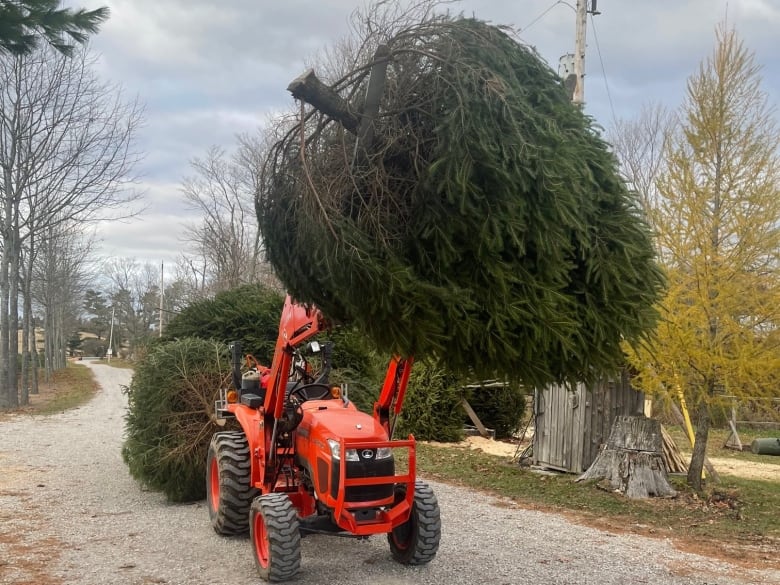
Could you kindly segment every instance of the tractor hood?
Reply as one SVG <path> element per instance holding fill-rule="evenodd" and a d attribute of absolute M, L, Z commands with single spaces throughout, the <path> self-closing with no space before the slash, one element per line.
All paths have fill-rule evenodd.
<path fill-rule="evenodd" d="M 388 437 L 386 431 L 372 416 L 357 410 L 351 402 L 346 404 L 340 400 L 312 400 L 302 404 L 304 416 L 297 429 L 298 438 L 308 438 L 311 442 L 315 439 L 325 442 L 329 439 L 341 439 L 357 441 L 387 441 Z"/>

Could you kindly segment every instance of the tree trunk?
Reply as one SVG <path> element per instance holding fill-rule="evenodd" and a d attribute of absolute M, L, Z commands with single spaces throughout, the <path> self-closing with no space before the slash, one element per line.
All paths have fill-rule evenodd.
<path fill-rule="evenodd" d="M 381 98 L 384 90 L 389 59 L 389 47 L 382 43 L 376 50 L 366 92 L 365 102 L 359 127 L 356 154 L 360 158 L 365 157 L 372 145 L 374 136 L 374 122 L 379 113 Z"/>
<path fill-rule="evenodd" d="M 702 488 L 702 472 L 704 467 L 706 456 L 706 449 L 710 425 L 710 414 L 708 405 L 704 399 L 698 404 L 697 413 L 695 440 L 687 477 L 687 481 L 689 485 L 699 492 Z M 708 471 L 713 482 L 718 484 L 721 480 L 714 469 L 710 467 Z"/>
<path fill-rule="evenodd" d="M 53 340 L 55 335 L 54 328 L 54 322 L 50 301 L 45 308 L 44 325 L 44 350 L 45 372 L 45 379 L 47 383 L 51 381 L 53 372 L 54 344 Z M 48 291 L 47 296 L 50 300 L 50 294 Z"/>
<path fill-rule="evenodd" d="M 675 490 L 669 485 L 662 457 L 662 436 L 659 422 L 642 416 L 617 416 L 613 425 L 608 440 L 589 469 L 576 480 L 605 480 L 612 490 L 619 491 L 628 497 L 634 499 L 655 496 L 665 497 L 676 495 Z"/>
<path fill-rule="evenodd" d="M 14 203 L 18 186 L 14 184 L 14 179 L 12 174 L 16 169 L 18 149 L 17 141 L 19 137 L 13 132 L 8 138 L 9 142 L 8 149 L 4 154 L 3 167 L 3 187 L 2 250 L 0 272 L 0 407 L 14 408 L 18 406 L 18 387 L 8 385 L 10 328 L 9 311 L 9 265 L 11 258 L 14 253 L 12 237 L 12 231 Z M 17 129 L 20 106 L 19 102 L 11 99 L 12 112 L 5 112 L 4 117 L 10 114 L 9 129 Z M 18 70 L 14 69 L 15 79 L 18 79 Z"/>
<path fill-rule="evenodd" d="M 757 438 L 752 441 L 751 446 L 751 452 L 754 454 L 780 456 L 780 438 L 769 437 L 765 438 Z"/>
<path fill-rule="evenodd" d="M 19 232 L 18 205 L 15 201 L 14 208 L 14 219 L 11 236 L 12 248 L 9 260 L 9 302 L 8 306 L 9 322 L 8 379 L 7 379 L 8 387 L 18 393 L 19 380 L 18 376 L 19 348 L 19 283 L 20 269 L 19 256 L 20 252 L 19 245 Z"/>
<path fill-rule="evenodd" d="M 64 321 L 63 308 L 58 304 L 55 314 L 55 330 L 53 354 L 53 368 L 55 371 L 64 368 L 64 341 L 65 337 L 64 330 Z"/>
<path fill-rule="evenodd" d="M 673 401 L 671 404 L 671 410 L 678 423 L 685 433 L 686 425 L 684 417 L 678 406 Z M 713 465 L 705 455 L 703 464 L 707 472 L 714 478 L 715 482 L 720 482 L 719 476 Z M 695 443 L 695 436 L 694 441 Z"/>
<path fill-rule="evenodd" d="M 40 366 L 39 355 L 37 351 L 37 336 L 35 330 L 35 320 L 32 318 L 32 333 L 31 356 L 31 367 L 32 381 L 31 394 L 38 394 L 39 390 L 39 370 Z"/>
<path fill-rule="evenodd" d="M 30 315 L 27 310 L 26 297 L 26 291 L 23 303 L 22 331 L 21 378 L 20 401 L 23 406 L 29 404 L 30 384 L 30 353 L 29 349 L 30 343 Z"/>
<path fill-rule="evenodd" d="M 22 282 L 23 312 L 23 321 L 24 335 L 22 361 L 22 384 L 23 390 L 29 388 L 29 393 L 38 394 L 37 377 L 37 369 L 39 365 L 37 355 L 37 338 L 35 330 L 35 320 L 32 309 L 32 291 L 33 269 L 35 254 L 35 237 L 31 235 L 28 242 L 28 250 L 27 261 L 24 268 L 24 278 Z"/>
<path fill-rule="evenodd" d="M 7 189 L 10 185 L 10 178 L 6 177 L 6 201 L 4 207 L 3 244 L 2 259 L 0 266 L 0 396 L 5 398 L 0 405 L 11 408 L 18 406 L 18 390 L 8 384 L 10 327 L 9 302 L 10 291 L 9 286 L 9 267 L 10 255 L 13 251 L 10 234 L 11 210 L 10 193 Z"/>
<path fill-rule="evenodd" d="M 291 82 L 287 88 L 294 98 L 308 103 L 324 114 L 338 121 L 347 130 L 353 134 L 357 134 L 359 123 L 359 117 L 350 110 L 350 104 L 331 88 L 320 81 L 313 70 L 309 70 Z"/>

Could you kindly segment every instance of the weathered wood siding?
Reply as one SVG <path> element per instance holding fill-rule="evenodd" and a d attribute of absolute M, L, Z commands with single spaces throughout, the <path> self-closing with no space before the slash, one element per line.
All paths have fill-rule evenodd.
<path fill-rule="evenodd" d="M 534 464 L 579 474 L 586 470 L 595 459 L 601 445 L 608 438 L 612 423 L 616 416 L 638 414 L 642 412 L 645 397 L 631 387 L 626 374 L 619 379 L 602 381 L 587 387 L 581 383 L 573 390 L 560 386 L 553 386 L 535 392 L 535 428 L 533 458 Z"/>

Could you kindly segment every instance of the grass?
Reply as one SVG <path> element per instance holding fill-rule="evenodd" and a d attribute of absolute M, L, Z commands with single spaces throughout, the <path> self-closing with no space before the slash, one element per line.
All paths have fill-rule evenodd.
<path fill-rule="evenodd" d="M 540 474 L 509 463 L 503 458 L 464 448 L 418 444 L 417 452 L 419 472 L 426 477 L 481 490 L 513 499 L 524 507 L 572 513 L 586 523 L 602 527 L 686 539 L 692 542 L 707 542 L 718 553 L 738 543 L 776 548 L 780 542 L 780 483 L 726 477 L 724 483 L 699 494 L 693 492 L 684 484 L 684 478 L 673 478 L 672 483 L 679 494 L 676 498 L 664 499 L 630 500 L 621 495 L 607 491 L 592 483 L 575 483 L 576 476 L 565 474 Z"/>
<path fill-rule="evenodd" d="M 106 365 L 117 368 L 128 369 L 132 369 L 135 367 L 135 363 L 131 361 L 120 358 L 111 358 L 110 362 L 104 359 L 100 361 L 101 364 Z"/>
<path fill-rule="evenodd" d="M 723 447 L 730 434 L 730 429 L 711 429 L 707 443 L 707 453 L 708 457 L 728 458 L 772 464 L 780 466 L 780 457 L 775 457 L 764 455 L 756 455 L 749 451 L 739 451 Z M 752 441 L 757 438 L 768 437 L 780 438 L 780 429 L 741 428 L 737 428 L 742 445 L 749 447 Z M 687 436 L 679 426 L 664 426 L 681 451 L 689 455 L 691 450 Z"/>
<path fill-rule="evenodd" d="M 54 372 L 52 379 L 49 383 L 43 382 L 43 371 L 41 375 L 40 394 L 31 396 L 31 405 L 23 410 L 31 414 L 49 415 L 82 405 L 94 396 L 97 388 L 90 369 L 83 365 L 69 362 L 66 368 Z"/>

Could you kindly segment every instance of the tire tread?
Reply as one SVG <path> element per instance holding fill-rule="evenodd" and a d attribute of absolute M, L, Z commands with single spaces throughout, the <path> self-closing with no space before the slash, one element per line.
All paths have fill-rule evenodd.
<path fill-rule="evenodd" d="M 211 459 L 216 459 L 219 467 L 220 485 L 219 502 L 216 512 L 208 505 L 212 526 L 218 534 L 231 536 L 246 534 L 249 530 L 249 512 L 252 501 L 259 491 L 251 486 L 251 465 L 249 447 L 246 437 L 242 431 L 225 431 L 214 434 L 209 449 L 209 461 L 207 467 L 207 492 L 210 501 L 210 483 L 209 479 Z"/>

